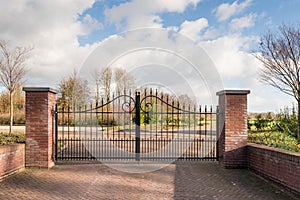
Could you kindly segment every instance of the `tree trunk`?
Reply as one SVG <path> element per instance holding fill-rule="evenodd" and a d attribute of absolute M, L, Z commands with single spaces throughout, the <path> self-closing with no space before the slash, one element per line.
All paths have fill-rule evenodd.
<path fill-rule="evenodd" d="M 13 113 L 14 109 L 13 108 L 13 92 L 9 91 L 10 106 L 10 119 L 9 134 L 13 133 L 12 132 L 13 120 Z"/>
<path fill-rule="evenodd" d="M 99 83 L 96 83 L 96 101 L 100 100 L 99 99 Z"/>
<path fill-rule="evenodd" d="M 298 114 L 297 112 L 298 116 L 297 114 L 298 119 L 298 123 L 297 138 L 298 144 L 300 144 L 300 100 L 298 100 L 297 104 L 298 102 Z"/>

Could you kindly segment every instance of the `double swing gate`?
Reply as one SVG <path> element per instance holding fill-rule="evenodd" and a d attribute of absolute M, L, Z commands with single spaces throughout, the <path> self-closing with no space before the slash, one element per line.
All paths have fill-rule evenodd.
<path fill-rule="evenodd" d="M 145 90 L 144 94 L 136 91 L 135 95 L 127 94 L 123 94 L 106 101 L 102 100 L 93 104 L 82 106 L 64 107 L 56 106 L 55 115 L 55 156 L 56 160 L 122 160 L 149 160 L 192 159 L 215 160 L 217 156 L 217 112 L 210 107 L 205 106 L 205 108 L 182 104 L 167 95 L 159 94 L 151 90 L 148 94 Z"/>

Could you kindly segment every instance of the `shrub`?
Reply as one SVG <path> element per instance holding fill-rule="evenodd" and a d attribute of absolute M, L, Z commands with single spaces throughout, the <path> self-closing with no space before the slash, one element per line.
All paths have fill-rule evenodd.
<path fill-rule="evenodd" d="M 262 117 L 262 114 L 260 114 L 256 116 L 256 121 L 255 119 L 254 125 L 257 129 L 258 130 L 262 130 L 266 128 L 267 127 L 267 123 L 268 121 Z"/>
<path fill-rule="evenodd" d="M 280 112 L 276 117 L 276 126 L 275 126 L 277 131 L 285 133 L 296 138 L 297 134 L 298 127 L 298 123 L 296 111 L 296 108 L 293 106 L 291 109 L 287 107 L 286 107 L 282 110 Z"/>
<path fill-rule="evenodd" d="M 11 134 L 7 133 L 5 133 L 1 132 L 0 135 L 0 145 L 3 145 L 17 143 L 24 143 L 25 141 L 25 134 L 22 132 L 16 132 Z"/>
<path fill-rule="evenodd" d="M 283 133 L 277 132 L 263 132 L 259 133 L 252 133 L 248 134 L 248 142 L 257 143 L 255 144 L 260 144 L 273 147 L 278 148 L 284 149 L 297 152 L 300 152 L 300 144 L 298 144 L 296 138 L 293 137 Z"/>
<path fill-rule="evenodd" d="M 273 118 L 271 113 L 270 112 L 263 116 L 263 114 L 258 114 L 254 117 L 256 118 L 249 118 L 248 116 L 247 126 L 248 124 L 248 130 L 264 131 L 268 130 L 274 130 L 274 126 L 275 120 Z"/>

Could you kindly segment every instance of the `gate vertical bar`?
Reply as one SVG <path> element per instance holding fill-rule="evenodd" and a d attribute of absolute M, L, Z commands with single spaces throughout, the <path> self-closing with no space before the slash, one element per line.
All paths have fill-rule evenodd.
<path fill-rule="evenodd" d="M 54 111 L 55 119 L 55 161 L 59 160 L 58 159 L 58 150 L 59 146 L 58 139 L 58 107 L 56 103 L 55 108 L 55 113 Z"/>
<path fill-rule="evenodd" d="M 136 134 L 135 138 L 136 140 L 135 143 L 136 141 L 135 155 L 136 153 L 135 158 L 136 161 L 140 161 L 140 92 L 136 92 L 136 95 L 135 100 L 136 98 L 135 107 L 135 124 L 136 128 L 135 129 Z"/>

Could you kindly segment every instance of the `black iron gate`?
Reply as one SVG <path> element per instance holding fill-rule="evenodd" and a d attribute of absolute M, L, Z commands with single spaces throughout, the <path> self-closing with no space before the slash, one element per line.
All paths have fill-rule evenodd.
<path fill-rule="evenodd" d="M 136 92 L 134 96 L 130 94 L 117 95 L 117 97 L 113 96 L 111 100 L 102 100 L 93 104 L 82 106 L 56 106 L 56 124 L 55 128 L 56 148 L 55 154 L 56 160 L 85 160 L 124 159 L 139 161 L 144 160 L 190 159 L 217 160 L 217 112 L 213 111 L 212 107 L 198 107 L 188 104 L 187 99 L 183 100 L 166 95 L 151 91 L 142 93 Z"/>

